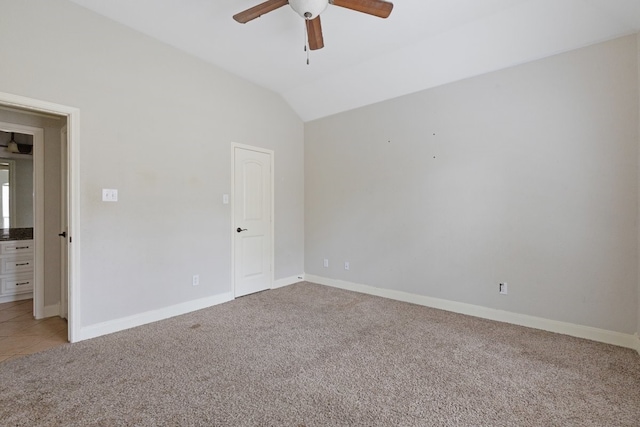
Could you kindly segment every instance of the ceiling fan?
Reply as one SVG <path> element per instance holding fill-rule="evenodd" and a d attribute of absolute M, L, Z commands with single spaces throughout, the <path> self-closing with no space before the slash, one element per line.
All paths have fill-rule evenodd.
<path fill-rule="evenodd" d="M 390 14 L 393 8 L 393 3 L 382 0 L 268 0 L 258 5 L 241 12 L 232 17 L 239 23 L 246 23 L 267 13 L 289 4 L 293 10 L 305 19 L 307 28 L 309 48 L 313 50 L 321 49 L 324 45 L 320 17 L 319 15 L 331 4 L 382 18 L 387 18 Z"/>

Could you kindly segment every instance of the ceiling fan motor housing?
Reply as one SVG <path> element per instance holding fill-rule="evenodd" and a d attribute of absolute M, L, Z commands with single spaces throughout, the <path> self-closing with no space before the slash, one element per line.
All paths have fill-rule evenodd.
<path fill-rule="evenodd" d="M 315 19 L 319 15 L 327 8 L 328 4 L 328 0 L 289 0 L 289 3 L 295 12 L 305 19 L 310 20 Z"/>

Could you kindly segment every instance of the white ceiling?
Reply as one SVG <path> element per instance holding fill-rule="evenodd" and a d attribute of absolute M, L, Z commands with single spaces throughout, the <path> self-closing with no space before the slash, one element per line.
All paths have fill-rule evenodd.
<path fill-rule="evenodd" d="M 310 65 L 306 65 L 304 21 L 289 6 L 283 7 L 246 24 L 239 24 L 232 19 L 233 15 L 264 0 L 71 0 L 76 3 L 205 60 L 281 95 L 303 120 L 307 121 L 491 71 L 504 68 L 635 32 L 640 31 L 640 0 L 395 0 L 392 15 L 385 20 L 331 5 L 321 16 L 325 45 L 323 49 L 311 52 Z"/>

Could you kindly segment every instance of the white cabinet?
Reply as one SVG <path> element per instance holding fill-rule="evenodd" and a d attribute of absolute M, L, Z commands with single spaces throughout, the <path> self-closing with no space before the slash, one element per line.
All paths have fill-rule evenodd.
<path fill-rule="evenodd" d="M 16 241 L 4 241 L 0 242 L 0 303 L 24 299 L 32 297 L 33 289 L 34 270 L 33 267 L 34 261 L 33 240 L 18 240 Z"/>

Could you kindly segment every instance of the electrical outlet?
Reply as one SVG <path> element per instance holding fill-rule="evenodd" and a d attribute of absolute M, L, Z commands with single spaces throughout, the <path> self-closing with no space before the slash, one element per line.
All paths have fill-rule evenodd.
<path fill-rule="evenodd" d="M 329 266 L 329 261 L 328 259 L 324 259 L 323 264 L 325 268 L 328 268 Z"/>
<path fill-rule="evenodd" d="M 198 286 L 199 284 L 199 275 L 193 275 L 192 282 L 192 286 Z"/>
<path fill-rule="evenodd" d="M 505 295 L 509 294 L 508 293 L 508 284 L 505 282 L 499 284 L 499 293 Z"/>
<path fill-rule="evenodd" d="M 345 261 L 344 265 L 344 269 L 346 270 L 350 270 L 350 263 L 347 261 Z"/>

